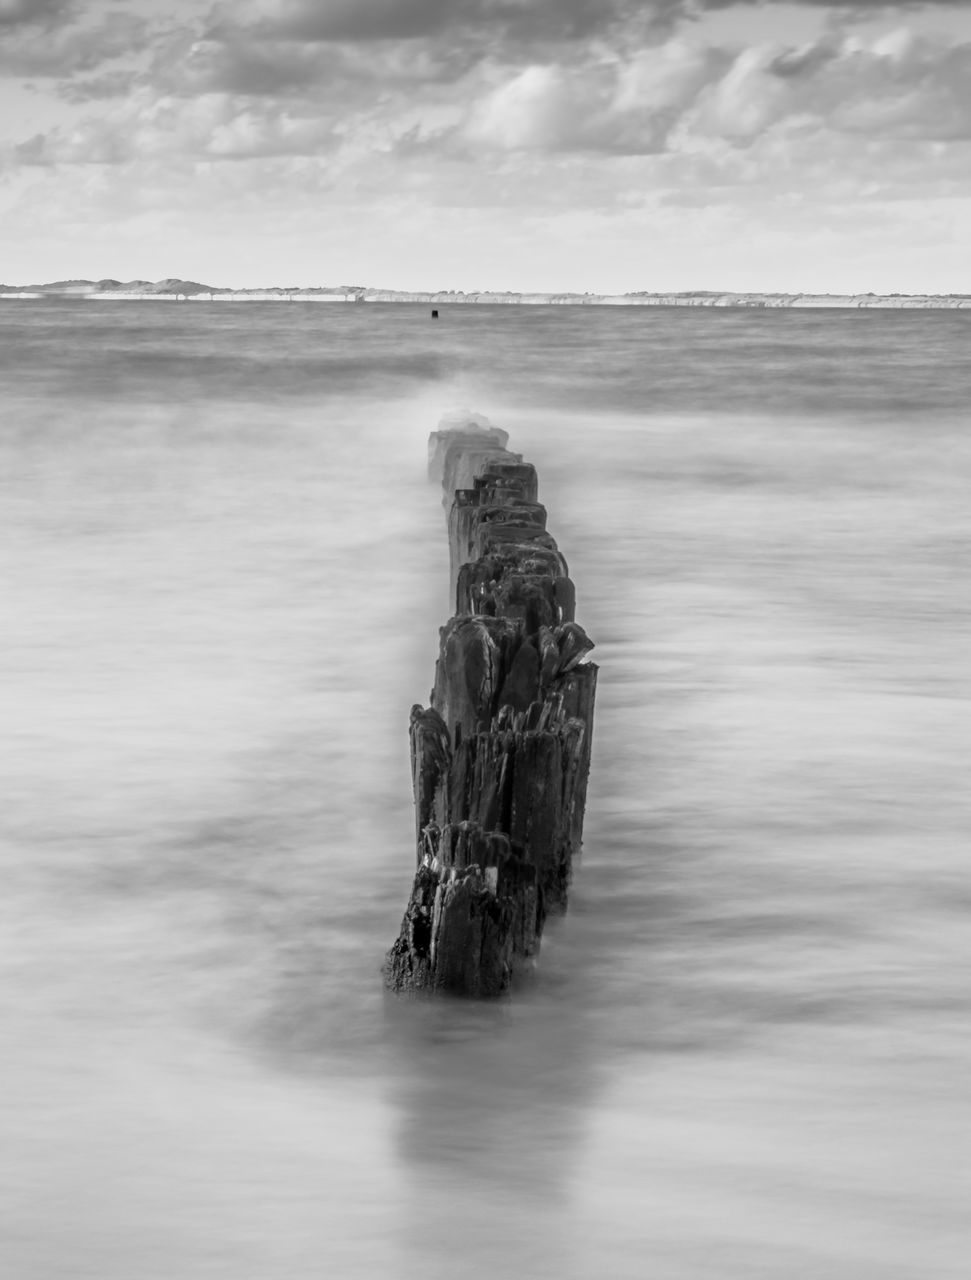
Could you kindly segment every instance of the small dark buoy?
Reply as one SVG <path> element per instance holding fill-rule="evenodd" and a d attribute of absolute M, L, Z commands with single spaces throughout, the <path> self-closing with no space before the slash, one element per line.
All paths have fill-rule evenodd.
<path fill-rule="evenodd" d="M 439 319 L 439 311 L 436 309 L 432 309 L 431 314 L 431 318 L 435 319 Z"/>

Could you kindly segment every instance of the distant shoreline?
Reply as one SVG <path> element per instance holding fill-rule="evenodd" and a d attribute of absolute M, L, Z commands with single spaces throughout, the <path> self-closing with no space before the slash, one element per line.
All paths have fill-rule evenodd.
<path fill-rule="evenodd" d="M 836 294 L 698 291 L 686 292 L 633 292 L 620 295 L 603 294 L 424 291 L 407 291 L 345 286 L 314 288 L 225 289 L 183 280 L 170 279 L 158 282 L 136 281 L 132 282 L 75 280 L 24 286 L 0 285 L 0 300 L 77 299 L 91 301 L 242 302 L 373 303 L 414 303 L 439 307 L 458 305 L 524 305 L 693 307 L 735 307 L 759 309 L 971 309 L 971 295 Z"/>

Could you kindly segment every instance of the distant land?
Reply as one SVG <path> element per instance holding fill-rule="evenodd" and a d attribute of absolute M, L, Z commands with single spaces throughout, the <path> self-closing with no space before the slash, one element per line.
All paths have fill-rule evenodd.
<path fill-rule="evenodd" d="M 0 285 L 0 299 L 74 298 L 98 301 L 174 301 L 235 302 L 260 301 L 358 303 L 418 303 L 436 305 L 579 305 L 737 307 L 777 309 L 796 308 L 971 309 L 971 295 L 959 294 L 940 295 L 787 293 L 715 291 L 665 292 L 636 291 L 618 295 L 583 293 L 527 293 L 480 291 L 405 291 L 344 285 L 325 287 L 277 287 L 261 289 L 239 289 L 218 287 L 182 279 L 165 279 L 158 282 L 78 279 L 20 286 Z"/>

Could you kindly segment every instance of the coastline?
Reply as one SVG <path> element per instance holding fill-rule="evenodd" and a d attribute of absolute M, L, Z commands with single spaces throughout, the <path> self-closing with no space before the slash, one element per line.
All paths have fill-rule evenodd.
<path fill-rule="evenodd" d="M 207 302 L 394 303 L 405 303 L 441 306 L 492 305 L 694 307 L 780 309 L 971 309 L 971 295 L 835 294 L 695 291 L 691 292 L 633 292 L 620 295 L 607 294 L 422 291 L 407 291 L 357 287 L 311 288 L 224 289 L 186 281 L 168 280 L 156 283 L 138 281 L 127 285 L 114 281 L 74 281 L 21 287 L 0 285 L 0 301 L 33 301 L 48 298 L 106 302 L 116 301 Z"/>

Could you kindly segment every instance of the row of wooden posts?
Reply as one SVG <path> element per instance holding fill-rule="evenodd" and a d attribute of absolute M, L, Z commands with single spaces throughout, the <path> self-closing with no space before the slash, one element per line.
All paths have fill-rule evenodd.
<path fill-rule="evenodd" d="M 385 979 L 393 990 L 436 989 L 469 996 L 495 996 L 508 988 L 517 964 L 536 954 L 547 915 L 565 909 L 573 855 L 580 849 L 590 755 L 597 667 L 584 659 L 594 646 L 575 620 L 575 592 L 565 559 L 547 529 L 535 468 L 507 448 L 507 432 L 472 421 L 434 431 L 429 440 L 429 473 L 442 481 L 448 524 L 454 615 L 443 628 L 430 707 L 412 708 L 410 734 L 416 820 L 416 874 L 399 935 L 387 957 Z"/>

